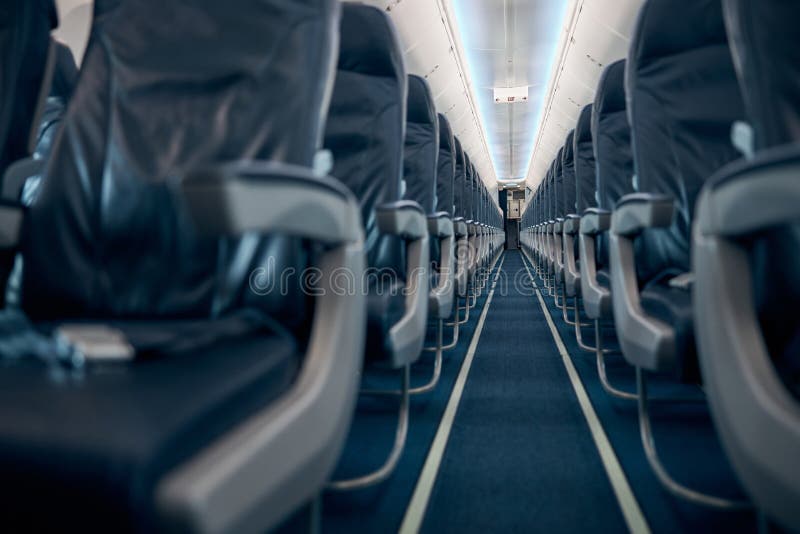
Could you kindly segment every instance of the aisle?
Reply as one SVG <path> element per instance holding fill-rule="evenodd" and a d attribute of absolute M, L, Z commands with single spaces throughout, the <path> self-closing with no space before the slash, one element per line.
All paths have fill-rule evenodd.
<path fill-rule="evenodd" d="M 467 532 L 561 531 L 569 532 L 606 530 L 616 532 L 626 531 L 626 525 L 588 426 L 543 313 L 535 297 L 520 252 L 510 251 L 506 256 L 475 356 L 426 512 L 422 532 L 462 531 Z"/>

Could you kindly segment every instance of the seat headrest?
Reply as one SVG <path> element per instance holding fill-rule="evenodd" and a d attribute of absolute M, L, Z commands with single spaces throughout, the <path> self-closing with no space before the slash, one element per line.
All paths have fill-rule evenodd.
<path fill-rule="evenodd" d="M 247 274 L 265 250 L 257 240 L 241 246 L 237 240 L 224 244 L 200 238 L 180 201 L 172 193 L 171 184 L 190 170 L 237 160 L 271 160 L 311 167 L 320 144 L 335 65 L 340 7 L 337 0 L 229 0 L 225 2 L 141 0 L 97 0 L 88 44 L 78 81 L 43 177 L 40 195 L 26 216 L 23 295 L 25 311 L 36 317 L 86 315 L 114 317 L 208 317 L 212 309 L 220 313 L 241 305 L 247 294 Z M 153 265 L 169 265 L 171 269 L 153 270 Z M 58 239 L 53 239 L 53 228 L 59 228 Z"/>
<path fill-rule="evenodd" d="M 64 98 L 62 99 L 69 100 L 77 83 L 78 75 L 78 68 L 71 50 L 65 45 L 59 42 L 55 42 L 55 63 L 50 93 L 50 96 Z"/>
<path fill-rule="evenodd" d="M 627 106 L 625 94 L 625 78 L 626 60 L 622 59 L 611 64 L 606 67 L 601 75 L 596 92 L 593 106 L 594 112 L 601 116 L 619 112 L 625 111 Z"/>
<path fill-rule="evenodd" d="M 574 164 L 574 142 L 575 130 L 571 130 L 566 137 L 565 142 L 563 147 L 562 158 L 562 167 Z"/>
<path fill-rule="evenodd" d="M 446 150 L 455 155 L 455 138 L 449 121 L 444 114 L 438 114 L 440 134 L 439 138 L 440 140 L 440 149 Z"/>
<path fill-rule="evenodd" d="M 578 144 L 592 141 L 591 126 L 591 120 L 594 104 L 590 104 L 583 107 L 579 115 L 575 130 L 575 143 L 576 147 Z"/>
<path fill-rule="evenodd" d="M 629 60 L 634 61 L 640 66 L 659 58 L 677 55 L 706 46 L 723 44 L 727 45 L 727 36 L 721 13 L 721 0 L 687 0 L 676 2 L 672 0 L 648 0 L 640 9 L 632 41 L 632 47 L 629 54 Z M 677 10 L 681 16 L 674 16 Z"/>
<path fill-rule="evenodd" d="M 755 7 L 753 0 L 723 0 L 724 14 L 731 50 L 746 108 L 748 119 L 754 129 L 756 148 L 761 149 L 792 143 L 800 142 L 800 35 L 797 22 L 800 18 L 800 3 L 796 1 L 759 1 Z"/>
<path fill-rule="evenodd" d="M 426 80 L 420 76 L 414 75 L 409 75 L 408 80 L 407 122 L 412 123 L 432 125 L 437 124 L 438 119 L 430 88 Z"/>
<path fill-rule="evenodd" d="M 342 15 L 341 38 L 338 70 L 357 73 L 375 77 L 395 77 L 397 72 L 405 70 L 401 49 L 397 45 L 399 41 L 395 27 L 384 10 L 366 4 L 342 2 Z"/>

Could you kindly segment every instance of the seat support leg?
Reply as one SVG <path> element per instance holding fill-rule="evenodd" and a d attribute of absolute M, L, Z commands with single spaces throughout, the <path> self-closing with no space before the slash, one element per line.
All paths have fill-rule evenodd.
<path fill-rule="evenodd" d="M 648 400 L 646 372 L 637 366 L 636 373 L 638 400 L 638 415 L 641 439 L 649 465 L 664 488 L 674 496 L 697 505 L 718 509 L 732 510 L 737 509 L 752 509 L 752 503 L 745 501 L 736 501 L 708 494 L 691 489 L 674 480 L 660 461 L 652 431 Z"/>
<path fill-rule="evenodd" d="M 410 366 L 406 365 L 402 368 L 401 385 L 401 394 L 395 438 L 393 447 L 384 464 L 378 469 L 365 475 L 355 478 L 328 482 L 327 490 L 340 492 L 358 490 L 376 485 L 387 479 L 393 472 L 403 452 L 407 436 L 409 416 L 410 372 Z"/>

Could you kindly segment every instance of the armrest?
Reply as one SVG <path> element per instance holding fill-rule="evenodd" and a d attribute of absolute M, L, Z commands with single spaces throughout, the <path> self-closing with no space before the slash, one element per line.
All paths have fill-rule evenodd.
<path fill-rule="evenodd" d="M 555 219 L 553 223 L 553 232 L 557 234 L 560 234 L 562 230 L 562 226 L 565 219 L 560 217 Z"/>
<path fill-rule="evenodd" d="M 359 242 L 363 232 L 359 205 L 346 187 L 333 178 L 315 176 L 312 169 L 291 165 L 272 162 L 243 161 L 192 171 L 180 180 L 180 191 L 199 232 L 212 235 L 240 235 L 248 232 L 281 233 L 330 243 Z"/>
<path fill-rule="evenodd" d="M 0 252 L 14 250 L 18 248 L 21 234 L 22 222 L 23 224 L 26 209 L 21 203 L 9 201 L 0 200 Z"/>
<path fill-rule="evenodd" d="M 25 158 L 11 164 L 6 170 L 2 183 L 2 198 L 11 201 L 16 201 L 20 199 L 26 182 L 30 177 L 39 176 L 43 173 L 46 160 L 30 158 Z"/>
<path fill-rule="evenodd" d="M 657 195 L 641 193 L 634 193 L 621 198 L 616 205 L 611 222 L 611 232 L 618 235 L 631 236 L 637 235 L 647 228 L 656 228 L 670 226 L 673 215 L 673 201 L 671 197 L 664 195 Z"/>
<path fill-rule="evenodd" d="M 595 235 L 609 230 L 611 226 L 611 212 L 607 210 L 602 210 L 598 208 L 590 208 L 585 210 L 580 221 L 580 233 L 587 235 Z"/>
<path fill-rule="evenodd" d="M 613 313 L 619 341 L 626 359 L 631 365 L 658 372 L 673 369 L 677 358 L 674 327 L 645 313 L 641 305 L 634 244 L 636 237 L 645 229 L 669 226 L 673 213 L 673 202 L 669 197 L 660 195 L 632 194 L 621 198 L 612 216 L 609 250 L 611 278 L 611 297 L 613 301 Z"/>
<path fill-rule="evenodd" d="M 452 237 L 454 234 L 453 222 L 447 212 L 438 212 L 438 213 L 427 216 L 428 222 L 428 231 L 430 235 L 440 238 Z"/>
<path fill-rule="evenodd" d="M 407 241 L 419 240 L 427 236 L 428 231 L 426 218 L 424 212 L 419 204 L 413 201 L 405 200 L 381 205 L 376 208 L 376 216 L 378 228 L 382 233 L 394 235 L 398 236 Z"/>
<path fill-rule="evenodd" d="M 428 288 L 429 252 L 427 220 L 421 207 L 414 201 L 400 201 L 377 207 L 378 228 L 383 232 L 396 235 L 404 239 L 406 248 L 406 265 L 405 312 L 398 322 L 391 327 L 389 333 L 392 363 L 394 367 L 400 367 L 414 362 L 422 352 L 426 331 L 428 308 Z"/>
<path fill-rule="evenodd" d="M 465 220 L 461 217 L 453 218 L 454 232 L 455 236 L 458 238 L 466 237 L 468 234 L 468 228 Z"/>
<path fill-rule="evenodd" d="M 467 220 L 464 222 L 466 222 L 468 233 L 469 236 L 473 236 L 476 235 L 476 225 L 475 221 L 471 220 Z"/>
<path fill-rule="evenodd" d="M 788 156 L 785 150 L 771 151 L 748 162 L 735 164 L 725 168 L 709 182 L 702 192 L 697 205 L 697 227 L 702 235 L 718 235 L 728 237 L 743 237 L 774 226 L 800 221 L 800 182 L 797 178 L 800 167 L 800 152 L 794 147 Z M 755 210 L 753 206 L 761 206 L 765 208 Z"/>
<path fill-rule="evenodd" d="M 563 225 L 563 232 L 568 235 L 576 235 L 580 228 L 580 223 L 581 217 L 576 214 L 570 214 L 566 216 Z"/>

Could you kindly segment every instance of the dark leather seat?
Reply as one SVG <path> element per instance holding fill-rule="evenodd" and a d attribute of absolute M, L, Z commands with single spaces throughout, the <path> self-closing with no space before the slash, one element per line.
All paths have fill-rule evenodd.
<path fill-rule="evenodd" d="M 403 150 L 406 133 L 408 82 L 400 45 L 394 27 L 382 11 L 368 6 L 346 3 L 343 7 L 340 50 L 335 82 L 325 134 L 324 146 L 333 153 L 334 165 L 331 174 L 341 180 L 353 193 L 360 203 L 366 237 L 368 273 L 368 327 L 366 359 L 371 362 L 391 361 L 392 348 L 389 332 L 406 312 L 404 292 L 406 285 L 405 258 L 401 238 L 380 232 L 377 211 L 380 206 L 399 201 L 402 197 L 401 184 L 404 166 Z M 415 192 L 427 187 L 427 203 L 432 206 L 434 185 L 412 180 L 407 187 Z"/>
<path fill-rule="evenodd" d="M 582 109 L 575 129 L 574 144 L 576 200 L 576 212 L 579 216 L 588 208 L 597 206 L 597 199 L 596 168 L 594 152 L 594 145 L 591 127 L 594 104 L 589 104 Z"/>
<path fill-rule="evenodd" d="M 750 128 L 739 124 L 734 138 L 747 159 L 728 165 L 706 182 L 697 204 L 692 252 L 695 275 L 694 300 L 695 324 L 701 368 L 714 422 L 732 467 L 765 523 L 775 523 L 775 530 L 797 531 L 800 527 L 800 464 L 796 461 L 800 443 L 800 325 L 797 312 L 800 290 L 798 282 L 800 231 L 798 223 L 800 151 L 800 41 L 795 22 L 800 15 L 798 2 L 722 0 L 725 25 Z"/>
<path fill-rule="evenodd" d="M 58 25 L 58 17 L 54 0 L 31 0 L 22 2 L 4 2 L 0 9 L 0 96 L 4 104 L 0 110 L 0 180 L 10 164 L 31 155 L 33 138 L 31 134 L 37 126 L 42 104 L 40 97 L 42 85 L 48 78 L 48 59 L 50 47 L 50 31 Z"/>
<path fill-rule="evenodd" d="M 19 245 L 24 261 L 21 308 L 46 335 L 65 323 L 117 328 L 137 352 L 133 360 L 75 369 L 19 357 L 0 367 L 0 402 L 15 409 L 0 421 L 0 468 L 9 482 L 0 490 L 5 518 L 45 523 L 48 529 L 85 526 L 117 530 L 267 530 L 320 491 L 342 447 L 352 412 L 363 341 L 363 300 L 359 295 L 339 302 L 359 302 L 325 318 L 325 325 L 350 347 L 320 334 L 318 317 L 299 317 L 314 324 L 309 337 L 295 336 L 256 305 L 251 273 L 271 241 L 261 234 L 277 224 L 241 208 L 224 188 L 233 183 L 261 195 L 278 173 L 283 192 L 325 194 L 325 202 L 309 201 L 328 218 L 338 205 L 346 218 L 355 214 L 355 205 L 342 185 L 311 172 L 324 121 L 334 59 L 339 10 L 336 0 L 189 2 L 173 5 L 154 0 L 95 0 L 93 24 L 81 74 L 47 165 L 38 199 L 26 210 Z M 360 266 L 362 237 L 331 229 L 318 256 L 322 265 Z M 248 178 L 227 174 L 215 191 L 213 178 L 194 175 L 237 161 Z M 320 231 L 287 221 L 289 233 L 315 240 Z M 195 181 L 202 182 L 207 211 L 189 194 Z M 323 345 L 336 352 L 337 368 L 327 366 Z M 304 441 L 288 456 L 283 440 L 296 441 L 301 433 Z M 261 210 L 279 212 L 267 191 Z M 4 332 L 3 347 L 7 351 L 18 333 Z M 330 311 L 331 300 L 319 296 L 317 305 Z M 279 294 L 275 299 L 288 305 L 294 295 Z M 228 210 L 237 211 L 235 222 L 225 217 Z M 11 2 L 15 7 L 39 2 Z"/>
<path fill-rule="evenodd" d="M 634 192 L 633 182 L 635 173 L 631 146 L 631 134 L 628 122 L 625 88 L 625 60 L 619 60 L 606 67 L 598 86 L 593 107 L 591 127 L 596 165 L 596 188 L 597 208 L 611 212 L 620 198 Z M 599 236 L 597 243 L 597 261 L 598 269 L 608 268 L 608 240 L 606 234 Z"/>
<path fill-rule="evenodd" d="M 675 3 L 665 0 L 653 0 L 643 6 L 631 46 L 626 73 L 626 93 L 636 179 L 634 185 L 637 192 L 665 195 L 673 200 L 674 211 L 671 224 L 665 228 L 645 228 L 636 240 L 636 267 L 643 303 L 671 300 L 669 317 L 681 318 L 691 315 L 691 298 L 687 289 L 672 291 L 661 287 L 677 274 L 690 272 L 691 228 L 697 196 L 704 182 L 717 170 L 741 156 L 731 143 L 731 125 L 744 117 L 743 104 L 728 46 L 720 2 L 713 0 L 683 2 L 677 16 Z M 682 343 L 691 341 L 692 336 L 675 328 L 675 370 L 683 380 L 698 381 L 694 350 Z M 683 297 L 677 296 L 680 290 L 688 293 Z M 673 326 L 679 327 L 684 323 L 680 321 Z"/>

